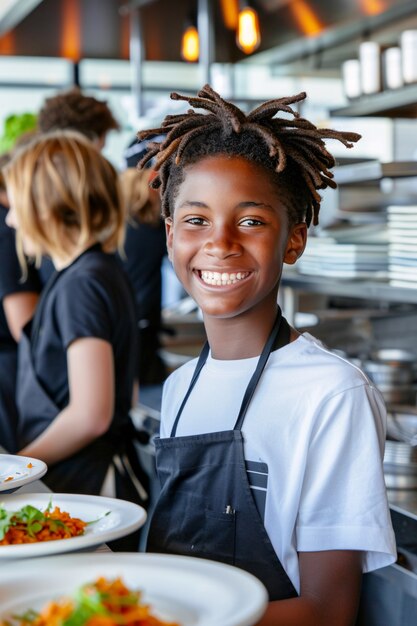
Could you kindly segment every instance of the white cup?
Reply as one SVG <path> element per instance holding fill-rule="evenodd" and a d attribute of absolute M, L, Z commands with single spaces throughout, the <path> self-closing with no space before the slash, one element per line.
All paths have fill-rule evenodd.
<path fill-rule="evenodd" d="M 361 89 L 363 94 L 371 94 L 381 91 L 381 65 L 380 48 L 378 42 L 368 41 L 360 43 L 359 50 L 361 84 Z"/>
<path fill-rule="evenodd" d="M 417 30 L 407 30 L 402 32 L 400 39 L 402 56 L 402 75 L 405 83 L 410 83 L 417 82 Z"/>
<path fill-rule="evenodd" d="M 360 65 L 359 59 L 348 59 L 342 63 L 342 77 L 343 87 L 345 95 L 348 99 L 353 99 L 359 97 L 361 94 Z"/>
<path fill-rule="evenodd" d="M 402 60 L 401 49 L 397 46 L 395 47 L 390 47 L 383 52 L 383 65 L 384 87 L 388 89 L 397 89 L 403 85 Z"/>

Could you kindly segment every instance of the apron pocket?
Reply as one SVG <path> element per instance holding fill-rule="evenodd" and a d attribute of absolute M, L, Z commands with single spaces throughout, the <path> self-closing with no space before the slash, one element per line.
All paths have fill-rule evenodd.
<path fill-rule="evenodd" d="M 236 513 L 216 512 L 205 510 L 204 529 L 202 540 L 191 545 L 191 554 L 193 555 L 216 560 L 227 564 L 234 565 L 235 561 L 235 541 Z"/>
<path fill-rule="evenodd" d="M 185 538 L 186 543 L 185 547 L 188 554 L 204 558 L 214 558 L 225 563 L 233 564 L 235 559 L 235 513 L 227 514 L 220 510 L 209 509 L 206 498 L 193 494 L 181 491 L 176 493 L 176 501 L 179 497 L 183 513 L 180 525 L 180 536 Z"/>
<path fill-rule="evenodd" d="M 229 564 L 234 564 L 235 558 L 235 535 L 236 513 L 226 513 L 220 510 L 216 511 L 208 508 L 206 499 L 197 495 L 178 490 L 170 503 L 165 502 L 159 511 L 157 505 L 154 519 L 156 523 L 152 526 L 147 549 L 151 552 L 154 548 L 152 534 L 158 542 L 158 551 L 166 552 L 216 560 Z"/>

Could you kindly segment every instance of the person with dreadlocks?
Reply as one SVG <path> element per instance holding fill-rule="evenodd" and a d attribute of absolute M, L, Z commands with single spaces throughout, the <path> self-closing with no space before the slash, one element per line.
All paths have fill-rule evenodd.
<path fill-rule="evenodd" d="M 321 189 L 336 186 L 330 169 L 335 163 L 323 140 L 336 139 L 349 148 L 361 137 L 354 133 L 320 129 L 299 115 L 291 106 L 305 99 L 305 94 L 268 101 L 247 115 L 206 85 L 195 98 L 172 94 L 171 98 L 187 100 L 193 108 L 183 115 L 166 116 L 161 128 L 138 133 L 142 139 L 150 133 L 167 135 L 162 143 L 154 145 L 141 164 L 156 155 L 154 187 L 160 188 L 167 233 L 168 252 L 179 279 L 202 311 L 208 341 L 199 359 L 183 365 L 166 380 L 163 394 L 160 437 L 155 440 L 157 468 L 162 488 L 151 519 L 147 547 L 148 551 L 192 555 L 235 565 L 257 576 L 265 585 L 271 601 L 259 625 L 352 626 L 356 617 L 362 574 L 395 561 L 395 542 L 388 509 L 382 466 L 385 431 L 385 410 L 381 395 L 358 368 L 333 353 L 311 335 L 298 333 L 282 316 L 277 299 L 283 263 L 293 265 L 304 251 L 309 223 L 318 224 Z"/>

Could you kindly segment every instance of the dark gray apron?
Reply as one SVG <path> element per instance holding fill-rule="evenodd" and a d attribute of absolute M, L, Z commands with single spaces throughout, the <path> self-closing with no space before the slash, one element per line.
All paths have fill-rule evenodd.
<path fill-rule="evenodd" d="M 247 387 L 234 430 L 187 436 L 175 436 L 180 416 L 208 356 L 209 346 L 205 345 L 199 359 L 188 390 L 178 412 L 169 438 L 155 438 L 157 470 L 162 489 L 152 517 L 148 538 L 147 551 L 188 555 L 215 560 L 237 566 L 253 574 L 260 579 L 268 590 L 270 600 L 278 600 L 297 596 L 297 592 L 281 564 L 270 541 L 252 495 L 247 476 L 241 428 L 250 402 L 272 349 L 285 345 L 289 342 L 290 328 L 280 312 L 260 357 L 255 371 Z"/>
<path fill-rule="evenodd" d="M 109 465 L 114 463 L 116 474 L 116 492 L 118 496 L 143 504 L 148 496 L 136 479 L 139 474 L 137 457 L 133 445 L 133 426 L 128 415 L 122 424 L 112 424 L 109 431 L 72 456 L 48 467 L 48 471 L 43 480 L 52 491 L 59 492 L 96 495 L 100 493 Z M 17 387 L 17 403 L 19 411 L 19 429 L 18 434 L 20 449 L 35 439 L 45 430 L 61 411 L 42 384 L 36 373 L 33 360 L 33 347 L 36 343 L 42 321 L 42 315 L 47 296 L 60 274 L 56 272 L 49 280 L 43 291 L 34 320 L 29 322 L 23 329 L 19 345 Z"/>
<path fill-rule="evenodd" d="M 17 401 L 19 412 L 19 438 L 21 448 L 38 437 L 50 424 L 61 411 L 43 387 L 37 376 L 32 359 L 30 337 L 30 324 L 23 330 L 19 345 L 19 358 L 17 388 Z M 105 475 L 114 453 L 114 448 L 112 444 L 100 438 L 69 458 L 48 467 L 48 471 L 43 480 L 52 491 L 87 494 L 99 494 Z"/>
<path fill-rule="evenodd" d="M 0 445 L 8 452 L 12 454 L 16 453 L 18 449 L 17 442 L 17 433 L 18 415 L 15 398 L 16 394 L 17 360 L 17 350 L 16 346 L 10 345 L 5 346 L 0 346 Z"/>

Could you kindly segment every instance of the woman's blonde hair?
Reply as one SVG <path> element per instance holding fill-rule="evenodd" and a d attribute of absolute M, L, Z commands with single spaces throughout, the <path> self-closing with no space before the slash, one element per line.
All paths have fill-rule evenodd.
<path fill-rule="evenodd" d="M 139 171 L 134 168 L 128 168 L 119 174 L 120 184 L 122 196 L 124 200 L 128 216 L 137 222 L 154 226 L 158 226 L 161 219 L 161 206 L 159 194 L 149 187 L 150 179 L 150 170 L 148 169 Z"/>
<path fill-rule="evenodd" d="M 58 131 L 53 133 L 38 136 L 29 145 L 17 150 L 4 172 L 8 192 L 18 217 L 17 247 L 20 260 L 25 268 L 22 243 L 19 231 L 31 239 L 37 249 L 36 260 L 39 264 L 42 254 L 63 256 L 71 254 L 74 249 L 82 249 L 91 242 L 101 242 L 104 251 L 122 250 L 125 228 L 124 204 L 121 197 L 117 172 L 114 168 L 85 137 L 73 131 Z"/>

